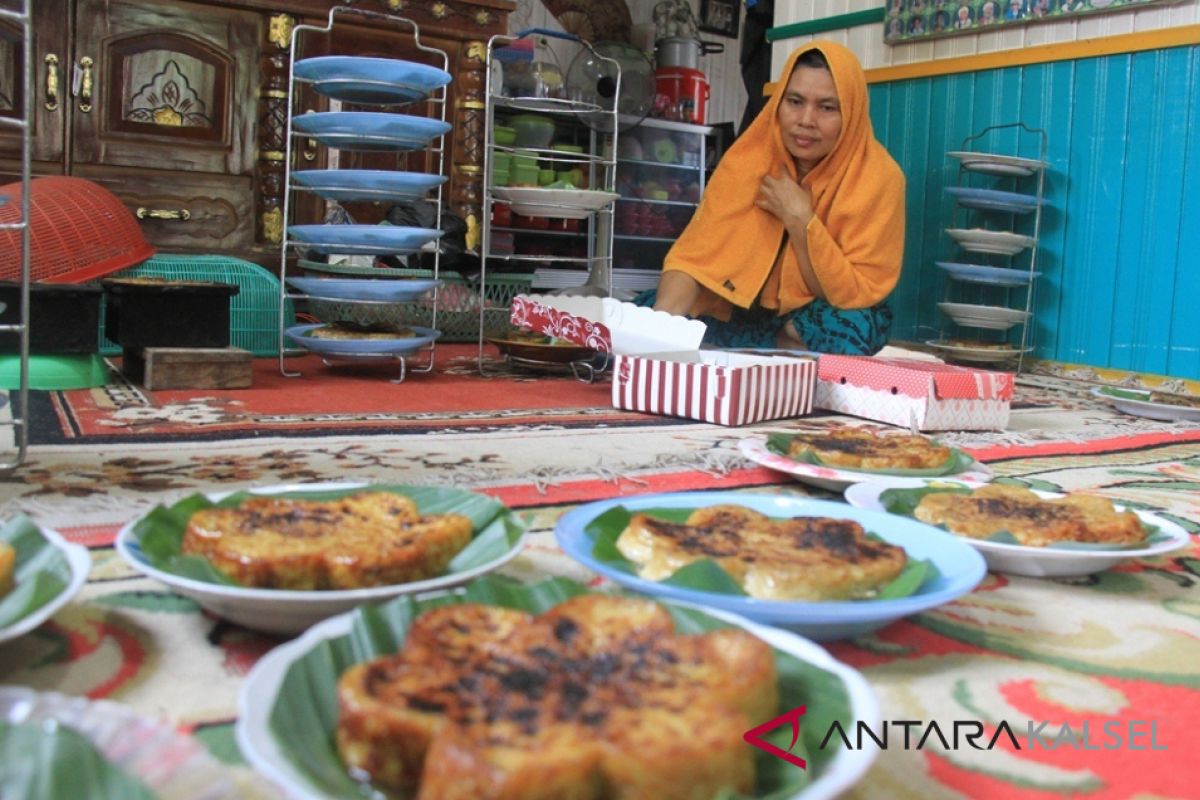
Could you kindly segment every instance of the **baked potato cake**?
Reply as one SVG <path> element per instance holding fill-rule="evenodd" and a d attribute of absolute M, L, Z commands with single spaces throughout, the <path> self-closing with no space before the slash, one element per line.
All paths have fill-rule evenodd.
<path fill-rule="evenodd" d="M 1066 541 L 1120 545 L 1142 541 L 1147 536 L 1137 515 L 1128 511 L 1117 512 L 1109 499 L 1085 495 L 1070 495 L 1057 499 L 1042 499 L 1026 488 L 992 484 L 974 490 L 969 494 L 937 492 L 927 494 L 914 509 L 914 516 L 919 520 L 944 527 L 952 532 L 971 538 L 984 539 L 1002 531 L 1008 531 L 1022 545 L 1040 547 Z"/>
<path fill-rule="evenodd" d="M 241 584 L 253 587 L 304 590 L 348 589 L 410 582 L 438 575 L 472 538 L 471 519 L 457 514 L 421 516 L 411 499 L 389 492 L 363 492 L 328 501 L 262 497 L 251 498 L 235 508 L 209 508 L 194 513 L 187 523 L 181 547 L 182 553 L 200 555 Z"/>
<path fill-rule="evenodd" d="M 686 565 L 705 558 L 715 561 L 754 598 L 774 600 L 832 600 L 866 598 L 902 572 L 908 560 L 903 548 L 868 538 L 862 526 L 853 521 L 819 517 L 801 517 L 777 520 L 738 505 L 720 505 L 695 510 L 682 525 L 643 514 L 633 514 L 629 524 L 616 540 L 616 547 L 624 556 L 638 565 L 638 575 L 649 580 L 662 580 Z"/>
<path fill-rule="evenodd" d="M 669 613 L 651 600 L 598 595 L 575 597 L 538 616 L 468 604 L 439 608 L 417 618 L 401 651 L 348 669 L 338 681 L 337 747 L 347 765 L 382 789 L 407 792 L 418 800 L 635 800 L 710 800 L 723 790 L 750 791 L 755 779 L 753 751 L 741 740 L 744 730 L 777 711 L 779 700 L 773 651 L 765 642 L 741 630 L 724 629 L 694 636 L 676 634 Z M 440 662 L 428 643 L 436 640 L 454 645 Z"/>
<path fill-rule="evenodd" d="M 788 447 L 788 455 L 794 458 L 812 455 L 826 465 L 851 469 L 933 469 L 945 465 L 952 455 L 951 449 L 936 443 L 924 436 L 908 434 L 878 434 L 868 430 L 852 426 L 841 426 L 819 433 L 803 433 L 793 436 Z"/>

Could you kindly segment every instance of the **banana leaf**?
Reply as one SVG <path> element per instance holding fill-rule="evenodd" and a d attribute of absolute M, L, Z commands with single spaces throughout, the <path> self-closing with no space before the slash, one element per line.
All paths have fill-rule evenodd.
<path fill-rule="evenodd" d="M 105 758 L 83 734 L 68 726 L 44 722 L 11 723 L 0 721 L 0 793 L 4 800 L 62 800 L 66 798 L 103 798 L 107 800 L 154 800 L 155 795 L 139 780 Z"/>
<path fill-rule="evenodd" d="M 537 614 L 588 590 L 579 583 L 556 577 L 528 586 L 505 576 L 489 575 L 467 584 L 466 591 L 420 600 L 405 595 L 380 606 L 363 605 L 355 611 L 352 630 L 344 636 L 319 643 L 289 666 L 270 716 L 270 729 L 280 748 L 317 791 L 331 797 L 367 797 L 371 791 L 349 775 L 337 753 L 334 737 L 337 717 L 336 682 L 342 672 L 354 664 L 393 652 L 403 644 L 410 623 L 422 612 L 436 606 L 468 602 L 493 604 Z M 823 750 L 818 745 L 835 719 L 847 730 L 854 724 L 847 689 L 836 675 L 777 649 L 774 653 L 779 677 L 780 714 L 805 703 L 808 707 L 801 725 L 801 739 L 790 751 L 809 762 L 804 772 L 766 753 L 755 753 L 758 781 L 754 799 L 779 800 L 793 796 L 826 770 L 840 747 L 835 740 Z M 680 633 L 693 634 L 728 626 L 703 612 L 665 603 Z M 766 739 L 786 750 L 790 742 L 791 732 L 783 726 Z M 720 800 L 744 797 L 735 793 L 725 793 Z"/>
<path fill-rule="evenodd" d="M 767 449 L 797 462 L 834 469 L 843 469 L 856 472 L 894 476 L 929 477 L 939 477 L 957 474 L 967 471 L 975 463 L 973 457 L 958 448 L 951 448 L 951 454 L 944 463 L 934 468 L 922 469 L 910 469 L 892 468 L 880 469 L 857 467 L 844 467 L 827 463 L 811 452 L 795 455 L 789 454 L 789 446 L 795 434 L 773 433 L 767 437 Z"/>
<path fill-rule="evenodd" d="M 585 533 L 593 542 L 592 556 L 612 569 L 637 576 L 637 565 L 625 557 L 616 546 L 616 541 L 628 525 L 632 516 L 631 512 L 623 506 L 615 506 L 592 520 L 585 528 Z M 689 589 L 725 595 L 746 596 L 743 586 L 713 559 L 702 559 L 682 567 L 660 582 Z M 896 578 L 880 587 L 876 595 L 868 600 L 891 600 L 915 594 L 925 582 L 936 577 L 940 572 L 932 562 L 909 558 L 904 569 Z M 684 523 L 696 509 L 686 508 L 638 508 L 639 513 L 679 524 Z M 887 541 L 868 532 L 867 536 L 881 542 Z"/>
<path fill-rule="evenodd" d="M 879 499 L 885 510 L 891 513 L 914 518 L 916 508 L 925 496 L 938 493 L 969 495 L 972 490 L 964 487 L 934 486 L 913 488 L 890 488 L 880 493 Z M 1141 541 L 1125 544 L 1067 541 L 1055 542 L 1044 546 L 1044 549 L 1085 551 L 1114 551 L 1142 549 L 1167 540 L 1171 537 L 1158 527 L 1139 520 L 1145 536 Z M 980 540 L 1003 544 L 1022 545 L 1018 538 L 1006 529 L 998 529 Z M 953 533 L 946 525 L 936 525 L 942 529 Z"/>
<path fill-rule="evenodd" d="M 23 516 L 16 516 L 0 527 L 0 538 L 15 549 L 14 587 L 0 599 L 0 629 L 15 624 L 60 595 L 71 582 L 71 567 L 64 553 L 50 541 L 32 521 Z"/>
<path fill-rule="evenodd" d="M 364 491 L 386 491 L 405 496 L 413 501 L 422 515 L 452 513 L 462 514 L 472 520 L 473 539 L 448 565 L 446 575 L 466 571 L 494 561 L 517 545 L 525 528 L 502 503 L 484 495 L 456 489 L 397 485 L 374 485 L 368 487 L 290 492 L 270 495 L 276 497 L 325 501 Z M 236 586 L 241 585 L 202 557 L 182 553 L 181 547 L 188 520 L 199 510 L 215 507 L 236 507 L 255 494 L 239 492 L 215 502 L 201 494 L 191 495 L 168 507 L 158 506 L 136 523 L 132 533 L 150 565 L 165 572 L 200 581 Z"/>

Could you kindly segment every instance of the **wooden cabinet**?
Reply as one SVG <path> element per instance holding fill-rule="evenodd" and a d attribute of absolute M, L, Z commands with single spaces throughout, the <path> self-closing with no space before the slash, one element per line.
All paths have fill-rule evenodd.
<path fill-rule="evenodd" d="M 276 267 L 283 228 L 282 209 L 289 49 L 293 27 L 304 22 L 323 24 L 335 0 L 196 0 L 37 0 L 35 7 L 35 74 L 30 84 L 37 96 L 33 155 L 35 175 L 69 174 L 99 182 L 118 195 L 139 218 L 148 239 L 163 252 L 222 253 Z M 354 6 L 406 16 L 421 26 L 422 43 L 447 51 L 453 76 L 446 117 L 455 126 L 443 167 L 450 177 L 448 197 L 452 209 L 477 230 L 481 182 L 484 63 L 487 37 L 506 32 L 511 0 L 362 0 Z M 347 53 L 431 61 L 414 48 L 410 29 L 343 15 L 331 36 L 305 41 L 304 55 Z M 15 115 L 21 104 L 23 55 L 17 29 L 0 22 L 0 115 Z M 369 157 L 305 146 L 292 149 L 299 169 L 342 159 L 339 165 L 428 170 L 438 166 L 426 156 Z M 0 130 L 0 183 L 18 179 L 19 140 Z M 302 90 L 296 94 L 296 112 L 327 107 L 324 99 Z M 322 208 L 309 201 L 296 209 L 301 218 L 318 219 Z M 0 0 L 0 7 L 13 7 L 15 0 Z M 441 113 L 429 107 L 410 113 Z"/>

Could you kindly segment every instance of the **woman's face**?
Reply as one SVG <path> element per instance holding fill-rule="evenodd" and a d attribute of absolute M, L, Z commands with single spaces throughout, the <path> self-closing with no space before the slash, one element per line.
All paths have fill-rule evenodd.
<path fill-rule="evenodd" d="M 831 72 L 822 68 L 799 66 L 792 72 L 779 105 L 778 116 L 785 147 L 803 173 L 810 170 L 833 149 L 842 128 L 842 112 Z"/>

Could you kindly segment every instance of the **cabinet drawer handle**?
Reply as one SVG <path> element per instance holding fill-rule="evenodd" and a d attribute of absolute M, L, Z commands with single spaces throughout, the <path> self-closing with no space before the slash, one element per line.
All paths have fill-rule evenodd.
<path fill-rule="evenodd" d="M 92 68 L 95 62 L 92 58 L 86 56 L 80 59 L 79 64 L 82 71 L 79 77 L 79 110 L 84 113 L 88 113 L 92 110 L 93 80 Z"/>
<path fill-rule="evenodd" d="M 45 56 L 44 61 L 46 68 L 45 97 L 44 104 L 45 109 L 52 112 L 59 109 L 59 73 L 58 69 L 59 59 L 56 54 L 50 53 Z"/>
<path fill-rule="evenodd" d="M 136 218 L 141 219 L 172 220 L 190 220 L 191 216 L 189 209 L 172 210 L 168 209 L 151 209 L 144 207 L 139 207 L 136 211 Z"/>

